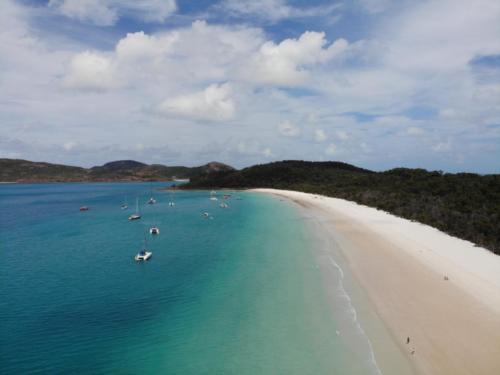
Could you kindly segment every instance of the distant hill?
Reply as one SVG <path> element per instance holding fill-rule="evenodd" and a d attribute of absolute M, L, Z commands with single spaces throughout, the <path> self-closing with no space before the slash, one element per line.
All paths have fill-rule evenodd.
<path fill-rule="evenodd" d="M 346 199 L 390 212 L 398 216 L 424 223 L 433 226 L 450 234 L 473 242 L 500 254 L 500 175 L 480 175 L 468 173 L 453 174 L 436 171 L 431 172 L 421 169 L 398 168 L 383 172 L 374 172 L 343 163 L 334 162 L 283 161 L 246 168 L 239 171 L 231 170 L 196 176 L 183 188 L 189 189 L 238 188 L 266 187 L 307 192 Z"/>
<path fill-rule="evenodd" d="M 161 180 L 170 180 L 174 178 L 185 179 L 217 172 L 234 170 L 233 168 L 222 163 L 212 162 L 198 167 L 168 166 L 157 164 L 150 165 L 132 160 L 123 160 L 110 162 L 100 166 L 96 166 L 89 169 L 79 167 L 41 162 L 35 162 L 17 159 L 0 159 L 0 182 L 57 182 L 100 181 L 138 181 Z"/>

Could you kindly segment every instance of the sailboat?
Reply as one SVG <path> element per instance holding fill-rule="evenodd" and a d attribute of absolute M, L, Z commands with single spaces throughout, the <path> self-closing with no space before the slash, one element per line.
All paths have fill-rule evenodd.
<path fill-rule="evenodd" d="M 136 210 L 135 214 L 130 215 L 128 219 L 131 220 L 137 220 L 141 218 L 140 211 L 139 212 L 139 207 L 138 198 L 136 198 Z"/>
<path fill-rule="evenodd" d="M 145 233 L 144 236 L 144 242 L 143 249 L 137 253 L 134 259 L 137 261 L 145 261 L 149 260 L 152 256 L 152 252 L 147 249 L 147 241 Z"/>
<path fill-rule="evenodd" d="M 173 207 L 175 206 L 175 202 L 174 201 L 172 192 L 170 192 L 170 201 L 168 203 L 169 207 Z"/>
<path fill-rule="evenodd" d="M 156 201 L 153 196 L 152 184 L 150 184 L 151 197 L 149 199 L 147 203 L 151 205 L 151 204 L 155 204 L 156 202 Z"/>
<path fill-rule="evenodd" d="M 121 206 L 121 209 L 124 210 L 128 209 L 128 206 L 127 199 L 125 196 L 125 200 L 124 202 Z"/>

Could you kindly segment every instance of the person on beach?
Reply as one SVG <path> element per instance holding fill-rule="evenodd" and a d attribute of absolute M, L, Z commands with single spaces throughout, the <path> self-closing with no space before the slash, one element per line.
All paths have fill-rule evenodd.
<path fill-rule="evenodd" d="M 406 342 L 408 344 L 410 343 L 410 339 L 408 336 Z"/>

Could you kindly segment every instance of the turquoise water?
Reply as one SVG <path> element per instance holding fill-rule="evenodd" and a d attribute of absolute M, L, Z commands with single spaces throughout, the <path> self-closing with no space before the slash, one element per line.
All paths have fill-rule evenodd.
<path fill-rule="evenodd" d="M 97 184 L 0 185 L 0 241 L 2 259 L 0 266 L 0 374 L 52 374 L 57 373 L 92 374 L 370 374 L 375 372 L 368 353 L 356 350 L 337 332 L 352 329 L 344 323 L 351 312 L 341 306 L 334 310 L 326 297 L 324 280 L 312 255 L 311 234 L 305 229 L 302 214 L 291 204 L 266 195 L 238 192 L 229 201 L 229 209 L 222 209 L 208 198 L 208 192 L 176 192 L 174 208 L 168 206 L 168 192 L 155 192 L 158 204 L 149 206 L 144 204 L 149 196 L 149 185 L 140 183 L 103 183 Z M 148 263 L 136 263 L 132 258 L 142 246 L 143 236 L 151 224 L 158 224 L 162 233 L 156 237 L 147 236 L 154 257 Z M 130 222 L 126 218 L 133 210 L 136 195 L 141 199 L 142 220 Z M 129 210 L 120 209 L 124 196 L 128 196 Z M 78 212 L 81 205 L 89 205 L 89 212 Z M 213 217 L 204 220 L 201 213 L 209 211 Z"/>

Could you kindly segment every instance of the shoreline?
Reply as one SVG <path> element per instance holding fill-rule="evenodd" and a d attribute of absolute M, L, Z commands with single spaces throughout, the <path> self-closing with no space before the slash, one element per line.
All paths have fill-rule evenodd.
<path fill-rule="evenodd" d="M 365 312 L 361 311 L 361 319 L 368 337 L 372 344 L 376 359 L 384 375 L 400 373 L 392 361 L 400 361 L 396 358 L 400 353 L 411 364 L 412 372 L 419 374 L 498 374 L 500 370 L 500 257 L 485 249 L 476 247 L 471 243 L 448 235 L 432 227 L 400 218 L 375 209 L 344 200 L 299 192 L 268 189 L 253 189 L 252 191 L 275 195 L 295 202 L 316 221 L 312 224 L 338 245 L 343 264 L 370 304 Z M 383 322 L 383 326 L 371 324 L 378 318 Z M 390 336 L 391 343 L 380 335 Z M 362 299 L 354 297 L 355 304 Z M 328 256 L 327 250 L 322 256 Z"/>

